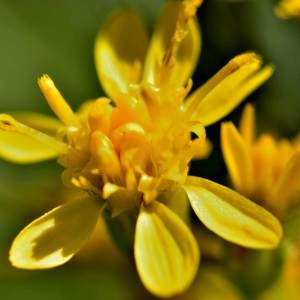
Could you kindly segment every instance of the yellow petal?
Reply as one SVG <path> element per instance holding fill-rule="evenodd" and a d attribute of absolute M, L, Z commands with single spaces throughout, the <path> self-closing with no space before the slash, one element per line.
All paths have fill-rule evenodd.
<path fill-rule="evenodd" d="M 15 239 L 10 250 L 10 261 L 16 267 L 26 269 L 36 269 L 51 268 L 65 263 L 80 249 L 83 244 L 89 237 L 96 225 L 100 210 L 98 203 L 94 199 L 86 198 L 62 205 L 50 211 L 34 221 L 22 230 Z"/>
<path fill-rule="evenodd" d="M 126 92 L 130 83 L 137 83 L 140 81 L 141 73 L 141 69 L 145 56 L 148 43 L 148 36 L 142 20 L 137 15 L 131 11 L 121 11 L 111 16 L 106 22 L 96 38 L 95 47 L 95 60 L 97 72 L 102 86 L 107 94 L 113 98 L 117 91 Z"/>
<path fill-rule="evenodd" d="M 243 110 L 239 125 L 239 130 L 245 142 L 250 146 L 252 143 L 254 139 L 255 131 L 255 111 L 253 105 L 249 104 L 247 104 Z"/>
<path fill-rule="evenodd" d="M 45 115 L 33 112 L 14 112 L 10 114 L 20 122 L 28 126 L 43 132 L 50 135 L 55 136 L 57 132 L 63 125 L 58 119 Z"/>
<path fill-rule="evenodd" d="M 225 239 L 232 242 L 248 248 L 267 249 L 275 248 L 279 243 L 282 233 L 282 229 L 280 224 L 274 216 L 264 209 L 241 195 L 223 186 L 208 180 L 201 178 L 189 176 L 185 185 L 185 189 L 188 194 L 191 204 L 198 218 L 211 230 Z"/>
<path fill-rule="evenodd" d="M 172 38 L 175 32 L 179 14 L 183 12 L 183 8 L 182 1 L 174 0 L 176 1 L 167 1 L 167 2 L 156 24 L 157 24 L 154 31 L 147 54 L 145 65 L 144 80 L 147 82 L 154 84 L 158 84 L 164 79 L 160 78 L 164 74 L 159 74 L 161 70 L 161 66 L 168 47 L 172 47 Z M 182 31 L 187 30 L 187 34 L 178 46 L 178 50 L 174 57 L 171 57 L 172 61 L 170 71 L 167 75 L 168 77 L 168 83 L 179 85 L 183 85 L 190 77 L 194 70 L 195 69 L 200 52 L 201 44 L 201 36 L 199 26 L 196 17 L 191 17 L 186 24 L 183 25 L 187 28 L 176 28 Z"/>
<path fill-rule="evenodd" d="M 137 222 L 136 227 L 134 249 L 135 258 L 137 269 L 143 283 L 148 290 L 154 294 L 161 297 L 168 297 L 183 292 L 191 283 L 197 271 L 199 260 L 199 250 L 195 239 L 190 230 L 178 216 L 165 206 L 154 200 L 150 205 L 142 206 Z"/>
<path fill-rule="evenodd" d="M 39 131 L 33 129 L 23 124 L 18 122 L 10 116 L 5 114 L 0 114 L 0 157 L 13 162 L 20 163 L 31 163 L 49 159 L 56 157 L 61 153 L 67 152 L 67 146 L 55 139 Z"/>
<path fill-rule="evenodd" d="M 223 156 L 228 170 L 235 189 L 244 195 L 250 195 L 252 190 L 253 190 L 254 180 L 253 168 L 251 152 L 245 141 L 244 141 L 232 122 L 227 122 L 222 124 L 221 129 L 221 144 Z"/>
<path fill-rule="evenodd" d="M 195 91 L 187 100 L 185 104 L 185 109 L 192 114 L 192 120 L 199 121 L 207 126 L 217 121 L 229 113 L 243 100 L 252 92 L 270 77 L 273 72 L 273 68 L 271 66 L 267 66 L 260 70 L 262 62 L 258 56 L 254 53 L 247 53 L 237 56 L 233 59 L 206 83 Z"/>
<path fill-rule="evenodd" d="M 258 138 L 252 148 L 252 159 L 254 167 L 254 173 L 256 189 L 255 192 L 258 199 L 265 202 L 269 200 L 270 192 L 276 183 L 274 173 L 273 174 L 276 160 L 278 160 L 276 148 L 276 141 L 272 135 L 264 133 Z"/>

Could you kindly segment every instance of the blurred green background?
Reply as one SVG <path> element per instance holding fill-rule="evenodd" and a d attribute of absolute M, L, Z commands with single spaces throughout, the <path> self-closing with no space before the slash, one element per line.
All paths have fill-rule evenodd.
<path fill-rule="evenodd" d="M 95 36 L 101 24 L 112 11 L 120 7 L 132 7 L 142 14 L 150 30 L 162 4 L 163 0 L 112 0 L 108 1 L 102 0 L 43 0 L 0 0 L 0 111 L 32 111 L 51 113 L 38 88 L 36 82 L 37 77 L 44 73 L 50 75 L 73 108 L 76 108 L 85 100 L 104 95 L 97 79 L 93 61 L 93 44 Z M 300 126 L 300 22 L 279 20 L 273 13 L 273 8 L 276 1 L 266 0 L 231 1 L 219 0 L 205 0 L 198 13 L 203 35 L 203 47 L 199 63 L 193 78 L 196 87 L 204 82 L 236 54 L 249 50 L 254 50 L 262 55 L 265 62 L 275 64 L 275 75 L 262 87 L 250 96 L 248 100 L 255 103 L 258 116 L 258 130 L 268 130 L 279 136 L 292 137 L 298 133 Z M 6 260 L 9 246 L 15 235 L 29 222 L 57 204 L 63 196 L 60 178 L 61 169 L 54 161 L 30 166 L 18 166 L 0 161 L 0 294 L 1 299 L 113 299 L 139 299 L 143 290 L 135 276 L 134 268 L 122 263 L 105 262 L 105 258 L 85 261 L 76 260 L 54 270 L 29 272 L 13 269 Z M 213 154 L 207 161 L 195 162 L 192 167 L 192 173 L 211 178 L 221 182 L 227 178 L 218 145 L 219 123 L 208 128 L 208 135 L 214 141 L 215 147 Z M 243 104 L 225 119 L 238 120 Z"/>

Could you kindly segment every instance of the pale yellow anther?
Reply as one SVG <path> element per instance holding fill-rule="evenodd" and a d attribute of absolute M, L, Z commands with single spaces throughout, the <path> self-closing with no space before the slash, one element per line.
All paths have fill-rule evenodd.
<path fill-rule="evenodd" d="M 120 186 L 113 184 L 109 182 L 108 182 L 103 186 L 102 195 L 104 199 L 108 199 L 109 197 L 115 193 L 120 190 Z"/>
<path fill-rule="evenodd" d="M 48 75 L 44 75 L 38 79 L 38 84 L 41 90 L 49 105 L 53 111 L 62 122 L 66 125 L 76 125 L 77 121 L 75 116 L 72 110 L 61 94 L 55 86 L 54 82 L 51 79 Z"/>
<path fill-rule="evenodd" d="M 90 182 L 86 177 L 80 176 L 78 178 L 76 177 L 71 178 L 71 183 L 75 186 L 82 189 L 89 190 L 94 190 L 94 188 Z"/>

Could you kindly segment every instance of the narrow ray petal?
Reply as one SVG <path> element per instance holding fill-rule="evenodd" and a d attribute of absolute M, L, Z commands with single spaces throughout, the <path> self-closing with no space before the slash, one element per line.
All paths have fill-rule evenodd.
<path fill-rule="evenodd" d="M 164 205 L 154 201 L 150 205 L 142 206 L 137 222 L 136 226 L 134 250 L 135 250 L 135 259 L 138 271 L 142 281 L 146 288 L 154 294 L 161 297 L 169 297 L 185 290 L 191 283 L 197 271 L 199 260 L 199 250 L 195 239 L 189 229 L 179 217 Z"/>
<path fill-rule="evenodd" d="M 13 162 L 20 163 L 31 163 L 49 159 L 57 157 L 59 154 L 67 151 L 67 146 L 54 138 L 18 122 L 10 116 L 5 114 L 0 114 L 0 157 Z"/>
<path fill-rule="evenodd" d="M 274 170 L 274 162 L 277 160 L 276 141 L 271 134 L 264 133 L 257 139 L 252 148 L 252 158 L 254 169 L 254 174 L 256 186 L 255 189 L 256 196 L 259 199 L 265 199 L 262 201 L 267 201 L 268 195 L 270 190 L 274 188 L 275 178 L 273 174 Z"/>
<path fill-rule="evenodd" d="M 10 113 L 15 119 L 24 124 L 37 130 L 42 131 L 42 132 L 50 135 L 55 136 L 57 132 L 63 125 L 59 120 L 53 117 L 33 112 L 12 112 L 14 113 Z"/>
<path fill-rule="evenodd" d="M 14 241 L 10 250 L 10 261 L 16 267 L 26 269 L 39 269 L 50 268 L 61 265 L 68 261 L 81 247 L 88 238 L 94 229 L 100 212 L 100 207 L 94 199 L 86 198 L 62 205 L 45 214 L 31 223 L 21 231 Z"/>
<path fill-rule="evenodd" d="M 258 69 L 261 64 L 260 58 L 254 53 L 245 53 L 237 56 L 232 59 L 222 68 L 211 78 L 204 84 L 200 87 L 186 100 L 185 105 L 186 109 L 193 111 L 197 106 L 205 97 L 211 91 L 217 86 L 225 79 L 229 76 L 235 73 L 240 71 L 243 67 L 248 65 L 252 65 L 252 68 L 248 72 L 252 72 Z M 247 72 L 244 76 L 248 76 Z"/>
<path fill-rule="evenodd" d="M 266 210 L 239 194 L 221 185 L 205 179 L 190 176 L 186 181 L 185 189 L 188 194 L 191 204 L 198 218 L 211 230 L 225 239 L 232 242 L 248 248 L 267 249 L 271 249 L 277 247 L 282 234 L 282 229 L 280 224 L 276 218 Z"/>
<path fill-rule="evenodd" d="M 47 101 L 48 104 L 52 110 L 61 121 L 66 125 L 76 126 L 78 122 L 78 121 L 72 109 L 61 94 L 50 77 L 45 74 L 38 79 L 38 84 L 42 93 Z"/>
<path fill-rule="evenodd" d="M 167 1 L 167 2 L 159 18 L 151 40 L 145 64 L 144 81 L 158 84 L 165 79 L 159 78 L 164 74 L 160 74 L 162 70 L 160 68 L 168 47 L 172 47 L 172 38 L 175 32 L 177 25 L 178 36 L 186 31 L 186 35 L 179 45 L 174 45 L 174 47 L 178 47 L 177 52 L 174 57 L 171 57 L 172 63 L 171 61 L 170 72 L 166 74 L 168 83 L 182 85 L 189 79 L 196 66 L 200 52 L 201 44 L 201 36 L 199 27 L 196 17 L 191 17 L 186 24 L 178 25 L 178 15 L 183 13 L 183 8 L 182 1 L 174 0 L 176 1 Z"/>
<path fill-rule="evenodd" d="M 235 188 L 237 190 L 244 195 L 249 195 L 249 192 L 252 190 L 254 181 L 253 168 L 251 152 L 245 141 L 244 141 L 232 122 L 227 122 L 222 124 L 221 129 L 221 144 L 223 156 L 232 181 Z"/>
<path fill-rule="evenodd" d="M 241 135 L 246 143 L 250 146 L 252 143 L 254 139 L 255 133 L 255 110 L 252 104 L 247 104 L 243 110 L 239 125 L 239 128 Z"/>
<path fill-rule="evenodd" d="M 185 104 L 186 110 L 192 114 L 192 120 L 200 121 L 206 126 L 216 122 L 229 113 L 243 100 L 271 76 L 273 72 L 273 68 L 271 66 L 267 66 L 260 70 L 261 64 L 260 58 L 254 53 L 245 53 L 234 58 L 213 77 L 209 81 L 194 92 L 187 100 Z"/>
<path fill-rule="evenodd" d="M 106 22 L 96 38 L 95 49 L 95 59 L 97 72 L 102 86 L 108 95 L 113 98 L 117 91 L 126 92 L 129 84 L 132 83 L 139 83 L 141 76 L 141 70 L 144 60 L 148 43 L 148 36 L 142 20 L 136 14 L 131 11 L 120 11 L 109 18 Z"/>

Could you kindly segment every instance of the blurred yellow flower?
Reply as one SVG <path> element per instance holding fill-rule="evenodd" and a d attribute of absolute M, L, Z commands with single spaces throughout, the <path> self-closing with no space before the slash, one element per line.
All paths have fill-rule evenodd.
<path fill-rule="evenodd" d="M 38 83 L 49 105 L 60 121 L 36 114 L 18 114 L 19 122 L 7 114 L 0 114 L 0 155 L 9 160 L 22 163 L 36 162 L 58 156 L 59 163 L 65 167 L 63 178 L 66 185 L 75 186 L 87 192 L 86 197 L 57 207 L 31 223 L 15 238 L 10 251 L 10 260 L 14 266 L 27 269 L 51 268 L 65 263 L 81 248 L 94 229 L 102 209 L 109 210 L 114 218 L 125 215 L 135 223 L 134 246 L 134 256 L 138 272 L 145 287 L 155 295 L 166 297 L 181 293 L 190 285 L 196 274 L 200 257 L 197 242 L 188 226 L 186 205 L 189 201 L 198 218 L 211 230 L 229 241 L 250 248 L 275 248 L 281 237 L 281 227 L 277 219 L 261 207 L 226 187 L 202 178 L 188 176 L 189 164 L 193 158 L 205 157 L 209 153 L 210 145 L 206 140 L 204 127 L 217 121 L 229 112 L 273 73 L 270 66 L 261 68 L 261 59 L 254 53 L 245 53 L 234 58 L 203 86 L 197 89 L 184 101 L 192 85 L 190 77 L 198 59 L 200 48 L 200 34 L 195 12 L 201 1 L 168 1 L 163 10 L 150 41 L 140 18 L 131 11 L 121 11 L 109 18 L 96 40 L 95 53 L 97 70 L 104 89 L 113 100 L 103 97 L 87 103 L 75 114 L 55 86 L 52 80 L 46 75 L 40 78 Z M 192 132 L 197 138 L 191 138 Z"/>
<path fill-rule="evenodd" d="M 221 144 L 224 157 L 232 182 L 236 190 L 247 197 L 256 201 L 260 204 L 274 212 L 280 218 L 284 216 L 295 195 L 300 189 L 300 135 L 291 141 L 285 139 L 275 140 L 271 134 L 263 133 L 255 139 L 255 120 L 254 109 L 249 103 L 245 108 L 240 121 L 239 130 L 230 122 L 223 123 L 221 130 Z"/>
<path fill-rule="evenodd" d="M 300 19 L 300 0 L 281 0 L 275 8 L 275 14 L 281 18 L 286 19 L 295 18 Z"/>

